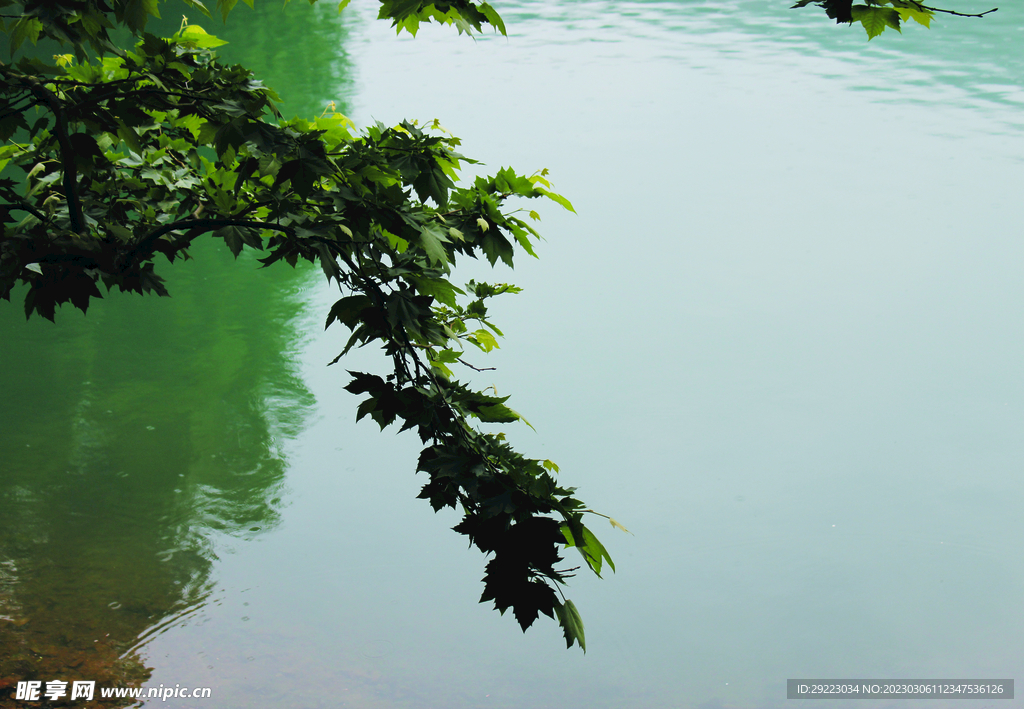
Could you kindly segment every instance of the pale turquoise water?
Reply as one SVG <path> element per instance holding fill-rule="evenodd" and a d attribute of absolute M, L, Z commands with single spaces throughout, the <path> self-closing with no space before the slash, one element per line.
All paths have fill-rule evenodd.
<path fill-rule="evenodd" d="M 580 216 L 544 209 L 542 258 L 501 276 L 528 288 L 498 310 L 507 341 L 488 377 L 537 428 L 513 434 L 524 452 L 554 459 L 588 502 L 621 520 L 636 534 L 603 533 L 620 571 L 602 581 L 579 577 L 571 591 L 587 622 L 588 655 L 566 651 L 554 626 L 521 631 L 477 601 L 483 560 L 416 496 L 416 441 L 356 424 L 343 370 L 324 368 L 341 343 L 320 335 L 329 295 L 312 272 L 255 275 L 227 257 L 182 273 L 172 301 L 112 299 L 88 315 L 23 325 L 18 307 L 4 307 L 2 446 L 12 452 L 0 474 L 6 514 L 0 524 L 0 547 L 20 572 L 5 583 L 48 638 L 61 618 L 70 645 L 101 627 L 126 646 L 142 633 L 141 658 L 154 670 L 148 684 L 212 686 L 214 699 L 166 706 L 427 707 L 776 707 L 784 704 L 786 677 L 1015 677 L 1024 659 L 1021 548 L 1024 287 L 1021 280 L 1022 11 L 1009 7 L 984 20 L 951 20 L 866 42 L 860 28 L 835 27 L 816 14 L 753 2 L 572 3 L 501 4 L 511 37 L 471 40 L 428 27 L 413 41 L 371 21 L 372 7 L 352 7 L 342 16 L 292 3 L 284 20 L 270 7 L 250 22 L 241 7 L 225 33 L 233 57 L 265 71 L 296 113 L 319 112 L 329 100 L 344 102 L 357 122 L 438 118 L 490 167 L 547 168 Z M 347 368 L 379 366 L 362 352 Z M 61 588 L 58 575 L 90 582 Z"/>

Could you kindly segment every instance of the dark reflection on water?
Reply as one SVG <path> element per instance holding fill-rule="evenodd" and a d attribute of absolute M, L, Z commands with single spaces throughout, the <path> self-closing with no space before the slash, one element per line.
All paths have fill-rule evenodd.
<path fill-rule="evenodd" d="M 195 261 L 167 269 L 172 299 L 114 296 L 94 305 L 87 318 L 65 308 L 55 325 L 42 321 L 25 322 L 17 304 L 0 310 L 5 334 L 0 382 L 5 404 L 0 411 L 0 506 L 0 688 L 21 680 L 95 680 L 101 685 L 137 684 L 149 675 L 134 650 L 149 637 L 194 612 L 212 592 L 217 533 L 249 538 L 273 529 L 280 519 L 286 462 L 281 446 L 300 431 L 313 398 L 296 375 L 292 355 L 298 338 L 289 323 L 301 310 L 300 285 L 309 275 L 304 271 L 257 271 L 251 258 L 234 264 L 224 248 L 210 242 L 194 249 Z"/>

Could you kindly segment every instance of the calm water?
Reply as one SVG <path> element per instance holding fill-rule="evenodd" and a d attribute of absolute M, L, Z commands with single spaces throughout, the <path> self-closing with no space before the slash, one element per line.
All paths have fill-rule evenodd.
<path fill-rule="evenodd" d="M 320 333 L 331 296 L 313 270 L 263 272 L 212 247 L 170 272 L 173 300 L 112 297 L 89 312 L 24 324 L 19 305 L 3 305 L 0 429 L 0 647 L 0 678 L 108 677 L 213 688 L 213 699 L 166 707 L 452 708 L 501 707 L 782 707 L 787 677 L 1023 677 L 1024 407 L 1024 282 L 1021 278 L 1024 169 L 1024 11 L 1007 7 L 985 20 L 944 20 L 866 42 L 863 32 L 775 2 L 502 3 L 511 38 L 470 39 L 427 26 L 417 39 L 396 38 L 370 7 L 239 8 L 219 34 L 232 41 L 224 53 L 257 69 L 286 98 L 285 113 L 318 114 L 333 99 L 358 122 L 440 118 L 488 168 L 547 169 L 580 215 L 544 208 L 542 258 L 492 277 L 528 288 L 497 308 L 508 340 L 487 377 L 538 428 L 511 434 L 525 453 L 558 461 L 565 481 L 636 534 L 602 534 L 620 570 L 603 581 L 579 576 L 570 591 L 586 620 L 589 653 L 567 652 L 554 623 L 527 632 L 478 603 L 483 559 L 448 529 L 457 519 L 415 500 L 417 440 L 353 422 L 356 399 L 343 391 L 344 370 L 324 367 L 343 343 Z M 859 702 L 857 706 L 941 707 L 942 701 Z M 345 367 L 381 370 L 382 361 L 361 351 Z"/>

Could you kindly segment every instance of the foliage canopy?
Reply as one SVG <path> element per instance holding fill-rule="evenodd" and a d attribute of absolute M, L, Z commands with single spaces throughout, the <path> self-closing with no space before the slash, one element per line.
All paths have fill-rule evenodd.
<path fill-rule="evenodd" d="M 54 320 L 57 307 L 67 302 L 85 312 L 101 289 L 168 295 L 154 264 L 160 253 L 172 262 L 189 257 L 188 248 L 202 234 L 221 239 L 236 256 L 246 247 L 263 252 L 262 264 L 315 262 L 343 293 L 325 318 L 327 327 L 339 322 L 352 332 L 339 358 L 355 346 L 379 343 L 394 366 L 387 376 L 352 371 L 347 390 L 363 397 L 356 416 L 417 431 L 424 445 L 417 467 L 429 477 L 420 494 L 436 511 L 446 506 L 463 510 L 457 530 L 488 555 L 482 598 L 503 613 L 510 608 L 524 630 L 542 613 L 559 621 L 568 644 L 586 645 L 580 613 L 559 591 L 574 569 L 558 568 L 562 550 L 575 545 L 595 574 L 612 563 L 607 551 L 583 522 L 585 504 L 555 480 L 557 465 L 518 454 L 501 435 L 482 431 L 472 423 L 504 423 L 522 420 L 502 396 L 475 389 L 454 377 L 467 347 L 491 351 L 502 333 L 488 318 L 488 300 L 519 289 L 507 284 L 470 283 L 463 289 L 450 280 L 451 269 L 462 256 L 512 264 L 516 250 L 535 256 L 536 229 L 504 204 L 512 197 L 550 199 L 571 211 L 571 203 L 551 190 L 545 171 L 526 177 L 507 167 L 459 188 L 457 171 L 470 160 L 458 153 L 459 140 L 434 124 L 373 125 L 359 135 L 346 117 L 331 110 L 316 118 L 284 120 L 276 107 L 278 96 L 243 67 L 221 65 L 213 50 L 222 42 L 194 24 L 163 40 L 144 31 L 149 17 L 158 14 L 157 0 L 2 0 L 12 62 L 0 64 L 0 170 L 0 223 L 0 294 L 8 300 L 16 284 L 26 285 L 25 312 Z M 468 33 L 490 25 L 505 33 L 501 19 L 487 3 L 383 0 L 380 15 L 413 34 L 422 21 L 441 21 Z M 39 40 L 51 40 L 70 49 L 50 63 L 20 51 Z M 116 26 L 125 26 L 139 39 L 132 48 L 120 48 L 111 37 Z M 226 17 L 235 0 L 218 0 L 215 11 Z M 192 7 L 210 15 L 200 0 L 185 0 Z"/>

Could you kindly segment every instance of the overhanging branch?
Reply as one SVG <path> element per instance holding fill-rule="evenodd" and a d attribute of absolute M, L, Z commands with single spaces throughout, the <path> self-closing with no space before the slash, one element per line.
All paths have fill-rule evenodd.
<path fill-rule="evenodd" d="M 288 233 L 293 233 L 291 228 L 272 223 L 253 220 L 223 219 L 210 218 L 208 219 L 195 219 L 183 220 L 163 225 L 155 229 L 141 239 L 133 251 L 131 260 L 133 261 L 141 254 L 148 255 L 152 253 L 155 242 L 163 236 L 175 231 L 189 230 L 193 236 L 215 229 L 227 226 L 237 226 L 273 230 Z"/>

